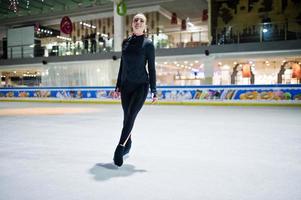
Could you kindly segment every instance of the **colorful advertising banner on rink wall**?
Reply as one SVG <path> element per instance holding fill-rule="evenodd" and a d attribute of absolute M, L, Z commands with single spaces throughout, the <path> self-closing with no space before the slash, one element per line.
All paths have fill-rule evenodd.
<path fill-rule="evenodd" d="M 242 101 L 278 101 L 280 102 L 286 100 L 301 101 L 301 84 L 296 85 L 279 85 L 233 86 L 174 86 L 158 87 L 158 99 L 165 101 L 173 101 L 177 102 L 186 101 L 196 102 L 205 101 L 223 100 Z M 0 88 L 0 98 L 28 98 L 43 99 L 52 98 L 61 99 L 79 99 L 110 100 L 114 91 L 114 87 L 37 87 L 35 88 Z M 147 98 L 151 98 L 151 94 L 149 94 Z"/>

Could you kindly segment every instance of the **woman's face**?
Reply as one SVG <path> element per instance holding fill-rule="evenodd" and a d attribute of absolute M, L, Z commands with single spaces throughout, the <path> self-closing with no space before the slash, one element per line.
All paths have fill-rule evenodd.
<path fill-rule="evenodd" d="M 139 35 L 143 34 L 144 29 L 145 31 L 146 25 L 146 19 L 144 15 L 138 14 L 136 15 L 135 15 L 132 22 L 132 26 L 134 34 Z"/>

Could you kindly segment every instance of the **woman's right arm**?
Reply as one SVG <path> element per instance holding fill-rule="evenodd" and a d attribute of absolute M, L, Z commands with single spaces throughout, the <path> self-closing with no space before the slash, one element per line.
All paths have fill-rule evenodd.
<path fill-rule="evenodd" d="M 115 89 L 116 92 L 120 92 L 121 82 L 121 77 L 123 65 L 123 60 L 122 56 L 123 52 L 121 55 L 120 65 L 118 75 L 117 81 Z M 121 45 L 122 49 L 121 47 L 122 51 L 124 49 L 124 45 L 127 40 L 128 39 L 124 39 Z"/>
<path fill-rule="evenodd" d="M 120 65 L 118 75 L 117 81 L 115 89 L 116 92 L 119 92 L 120 91 L 121 81 L 122 66 L 122 56 L 121 58 Z"/>

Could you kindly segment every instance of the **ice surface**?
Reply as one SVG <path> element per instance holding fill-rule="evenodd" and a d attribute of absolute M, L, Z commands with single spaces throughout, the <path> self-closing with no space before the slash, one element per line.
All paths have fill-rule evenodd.
<path fill-rule="evenodd" d="M 7 200 L 118 200 L 244 200 L 301 200 L 301 194 L 301 108 L 274 107 L 164 106 L 145 105 L 139 114 L 132 133 L 132 151 L 120 169 L 112 164 L 112 157 L 120 135 L 122 120 L 122 110 L 120 105 L 23 103 L 2 103 L 0 105 L 0 199 Z M 45 112 L 50 110 L 64 110 L 64 112 Z M 41 113 L 29 112 L 40 108 Z"/>

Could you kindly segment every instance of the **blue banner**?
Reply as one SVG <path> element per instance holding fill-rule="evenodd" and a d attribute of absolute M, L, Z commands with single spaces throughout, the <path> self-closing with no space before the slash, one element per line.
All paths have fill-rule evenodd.
<path fill-rule="evenodd" d="M 292 100 L 301 101 L 301 84 L 297 85 L 272 85 L 250 86 L 176 86 L 158 87 L 158 93 L 157 95 L 160 100 L 173 101 L 191 101 L 226 100 L 242 100 L 246 101 L 250 100 L 255 101 L 273 101 Z M 0 88 L 0 98 L 39 98 L 43 99 L 47 98 L 68 99 L 112 99 L 114 90 L 114 87 L 40 87 L 34 88 Z M 147 98 L 151 98 L 151 94 L 149 94 Z"/>

